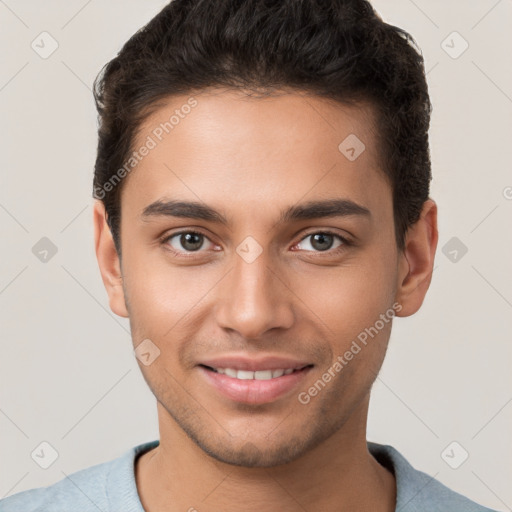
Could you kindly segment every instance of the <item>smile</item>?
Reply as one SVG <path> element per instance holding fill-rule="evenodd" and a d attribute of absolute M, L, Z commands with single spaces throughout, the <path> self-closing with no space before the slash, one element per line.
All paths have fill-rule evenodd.
<path fill-rule="evenodd" d="M 218 373 L 226 375 L 229 377 L 241 380 L 268 380 L 281 377 L 281 376 L 290 374 L 301 369 L 302 368 L 294 369 L 290 368 L 282 369 L 252 371 L 244 370 L 238 370 L 231 368 L 216 368 L 206 367 L 211 370 Z"/>
<path fill-rule="evenodd" d="M 220 367 L 211 367 L 200 363 L 197 367 L 206 381 L 209 388 L 213 389 L 215 393 L 236 402 L 255 405 L 273 402 L 282 397 L 303 386 L 303 380 L 313 365 L 308 365 L 297 368 L 258 369 L 254 371 Z"/>

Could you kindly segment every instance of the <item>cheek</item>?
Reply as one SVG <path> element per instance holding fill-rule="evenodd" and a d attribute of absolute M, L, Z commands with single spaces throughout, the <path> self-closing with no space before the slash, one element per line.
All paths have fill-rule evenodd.
<path fill-rule="evenodd" d="M 179 267 L 171 264 L 163 256 L 152 258 L 144 258 L 143 255 L 133 254 L 126 258 L 125 269 L 125 288 L 130 302 L 130 320 L 136 328 L 145 330 L 158 338 L 172 336 L 171 331 L 176 332 L 196 310 L 215 284 L 222 277 L 222 273 L 207 266 L 183 266 Z"/>
<path fill-rule="evenodd" d="M 356 336 L 363 329 L 376 321 L 381 313 L 385 313 L 392 303 L 392 277 L 389 273 L 389 268 L 381 261 L 366 262 L 360 261 L 356 262 L 348 261 L 338 267 L 326 268 L 318 267 L 295 277 L 296 282 L 291 284 L 298 297 L 302 298 L 312 314 L 311 318 L 316 317 L 334 334 L 338 335 L 340 340 L 352 336 Z"/>

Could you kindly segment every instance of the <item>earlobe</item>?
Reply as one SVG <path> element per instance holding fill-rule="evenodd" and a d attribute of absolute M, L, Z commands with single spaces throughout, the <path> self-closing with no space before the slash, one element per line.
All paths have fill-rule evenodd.
<path fill-rule="evenodd" d="M 106 219 L 106 213 L 103 203 L 95 199 L 93 215 L 95 250 L 100 271 L 103 282 L 109 297 L 109 304 L 112 311 L 119 316 L 127 318 L 129 317 L 125 301 L 120 260 L 116 250 L 112 235 Z"/>
<path fill-rule="evenodd" d="M 396 300 L 401 304 L 402 308 L 397 316 L 404 317 L 412 315 L 418 311 L 423 302 L 431 282 L 435 255 L 438 239 L 437 216 L 437 205 L 431 198 L 424 203 L 419 220 L 413 225 L 407 231 L 404 251 L 400 255 Z"/>

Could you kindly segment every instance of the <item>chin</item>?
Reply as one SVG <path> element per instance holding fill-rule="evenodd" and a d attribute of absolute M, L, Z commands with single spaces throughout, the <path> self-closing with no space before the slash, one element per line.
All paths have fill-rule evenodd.
<path fill-rule="evenodd" d="M 292 443 L 286 446 L 274 447 L 259 447 L 249 441 L 236 449 L 218 446 L 217 444 L 214 448 L 199 444 L 200 448 L 209 455 L 220 462 L 231 465 L 252 468 L 260 467 L 265 468 L 286 464 L 300 457 L 303 452 L 300 447 Z"/>

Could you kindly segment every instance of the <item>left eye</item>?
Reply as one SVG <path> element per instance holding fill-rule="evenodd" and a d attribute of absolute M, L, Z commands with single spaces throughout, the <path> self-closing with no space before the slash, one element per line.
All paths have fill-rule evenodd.
<path fill-rule="evenodd" d="M 329 250 L 333 248 L 332 246 L 335 238 L 341 241 L 338 246 L 334 247 L 334 250 L 342 245 L 348 245 L 348 241 L 339 235 L 333 233 L 327 232 L 317 232 L 315 233 L 311 233 L 305 236 L 298 245 L 309 238 L 311 238 L 311 242 L 308 244 L 314 249 L 305 249 L 308 250 L 312 250 L 316 252 L 324 252 Z"/>

